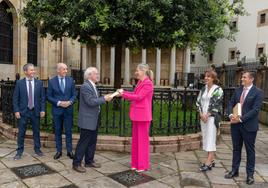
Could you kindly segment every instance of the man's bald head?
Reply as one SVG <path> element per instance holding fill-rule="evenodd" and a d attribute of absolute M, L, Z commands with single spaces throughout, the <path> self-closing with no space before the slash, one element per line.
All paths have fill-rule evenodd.
<path fill-rule="evenodd" d="M 64 63 L 58 63 L 57 66 L 57 70 L 58 76 L 63 77 L 65 77 L 68 71 L 68 68 L 66 64 Z"/>

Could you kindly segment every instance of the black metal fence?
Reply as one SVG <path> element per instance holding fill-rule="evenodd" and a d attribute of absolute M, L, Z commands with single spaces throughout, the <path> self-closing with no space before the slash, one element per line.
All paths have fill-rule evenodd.
<path fill-rule="evenodd" d="M 153 113 L 153 120 L 151 124 L 150 135 L 173 135 L 193 133 L 198 132 L 200 129 L 198 113 L 196 110 L 195 102 L 198 96 L 199 90 L 193 89 L 166 89 L 155 88 L 154 92 L 152 109 Z M 131 136 L 131 122 L 129 118 L 129 101 L 118 98 L 101 106 L 99 132 L 102 134 L 106 134 L 124 136 Z M 12 99 L 14 88 L 14 82 L 7 83 L 2 81 L 1 86 L 1 96 L 2 118 L 3 122 L 11 125 L 14 127 L 18 126 L 12 108 Z M 45 130 L 50 132 L 54 132 L 53 123 L 53 119 L 51 113 L 51 105 L 47 102 L 46 111 L 46 116 L 41 121 L 41 130 Z M 79 131 L 77 127 L 77 118 L 79 106 L 79 87 L 77 87 L 78 95 L 77 101 L 74 106 L 75 110 L 74 117 L 74 132 Z M 233 92 L 233 88 L 224 89 L 224 101 L 223 105 L 224 113 L 228 102 Z M 103 95 L 114 91 L 113 87 L 99 87 L 100 94 Z M 134 88 L 125 88 L 128 90 L 132 90 Z M 222 117 L 225 118 L 225 112 Z"/>

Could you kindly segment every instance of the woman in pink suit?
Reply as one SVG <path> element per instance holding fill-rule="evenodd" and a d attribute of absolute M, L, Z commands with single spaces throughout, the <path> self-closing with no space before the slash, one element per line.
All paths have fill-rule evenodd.
<path fill-rule="evenodd" d="M 139 80 L 133 92 L 124 91 L 123 89 L 118 90 L 123 98 L 131 101 L 130 108 L 130 118 L 132 122 L 132 141 L 131 164 L 131 169 L 139 172 L 144 171 L 149 169 L 149 164 L 150 160 L 149 155 L 150 150 L 149 143 L 149 131 L 150 125 L 152 118 L 152 108 L 153 86 L 153 72 L 149 68 L 148 64 L 138 64 L 135 74 L 136 78 Z"/>

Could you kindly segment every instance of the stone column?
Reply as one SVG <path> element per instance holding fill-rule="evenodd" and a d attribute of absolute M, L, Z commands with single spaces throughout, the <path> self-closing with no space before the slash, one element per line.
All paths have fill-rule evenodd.
<path fill-rule="evenodd" d="M 187 86 L 187 80 L 188 82 L 187 78 L 188 80 L 187 74 L 190 73 L 190 60 L 191 52 L 189 47 L 187 47 L 185 51 L 185 59 L 183 67 L 184 79 L 184 86 Z"/>
<path fill-rule="evenodd" d="M 38 37 L 38 59 L 40 63 L 40 78 L 43 79 L 47 79 L 49 75 L 48 74 L 49 67 L 48 62 L 49 53 L 48 48 L 48 39 L 46 38 L 42 38 Z"/>
<path fill-rule="evenodd" d="M 169 84 L 171 87 L 174 83 L 174 78 L 176 70 L 176 47 L 174 46 L 171 50 L 170 66 L 170 71 Z"/>
<path fill-rule="evenodd" d="M 101 72 L 100 68 L 101 70 L 101 45 L 99 44 L 97 44 L 96 49 L 96 67 L 99 71 L 100 72 Z"/>
<path fill-rule="evenodd" d="M 111 47 L 111 52 L 110 57 L 111 55 L 110 60 L 110 85 L 114 85 L 114 76 L 115 62 L 115 47 Z"/>
<path fill-rule="evenodd" d="M 87 66 L 92 66 L 92 51 L 91 47 L 87 46 L 88 62 Z"/>
<path fill-rule="evenodd" d="M 87 68 L 87 64 L 88 58 L 87 49 L 86 45 L 82 45 L 82 60 L 81 58 L 82 64 L 82 70 L 85 70 Z"/>
<path fill-rule="evenodd" d="M 157 51 L 156 56 L 156 86 L 160 86 L 161 69 L 161 49 L 157 48 L 156 53 Z"/>
<path fill-rule="evenodd" d="M 146 58 L 146 49 L 142 49 L 142 63 L 147 63 Z"/>
<path fill-rule="evenodd" d="M 130 63 L 130 53 L 129 48 L 126 48 L 125 51 L 125 68 L 124 81 L 124 85 L 129 85 L 130 79 L 129 73 Z"/>

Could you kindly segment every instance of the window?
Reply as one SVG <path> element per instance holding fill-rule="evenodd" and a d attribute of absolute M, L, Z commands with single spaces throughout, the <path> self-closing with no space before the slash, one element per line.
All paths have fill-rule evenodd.
<path fill-rule="evenodd" d="M 264 53 L 264 47 L 259 47 L 258 50 L 258 57 L 262 54 Z"/>
<path fill-rule="evenodd" d="M 33 65 L 37 66 L 37 41 L 38 37 L 37 32 L 37 28 L 28 28 L 28 40 L 27 57 L 27 61 L 28 63 L 32 63 Z"/>
<path fill-rule="evenodd" d="M 259 12 L 258 13 L 257 23 L 257 27 L 268 26 L 268 21 L 266 17 L 268 14 L 268 9 L 264 9 L 266 10 L 263 10 Z"/>
<path fill-rule="evenodd" d="M 191 53 L 190 59 L 190 63 L 193 64 L 195 64 L 195 54 Z"/>
<path fill-rule="evenodd" d="M 264 24 L 266 20 L 266 14 L 264 13 L 260 15 L 260 24 Z"/>
<path fill-rule="evenodd" d="M 229 51 L 228 57 L 228 61 L 232 62 L 236 61 L 236 53 L 237 49 L 235 48 L 230 48 Z"/>
<path fill-rule="evenodd" d="M 213 53 L 210 53 L 209 55 L 209 59 L 208 57 L 209 62 L 213 62 Z"/>
<path fill-rule="evenodd" d="M 13 23 L 12 14 L 7 10 L 10 9 L 6 2 L 2 1 L 0 4 L 0 64 L 12 64 L 13 62 Z"/>
<path fill-rule="evenodd" d="M 232 30 L 237 29 L 237 21 L 232 21 L 231 24 L 230 29 Z"/>
<path fill-rule="evenodd" d="M 266 54 L 266 44 L 264 43 L 259 43 L 256 45 L 255 56 L 257 60 L 261 55 L 262 54 Z"/>

